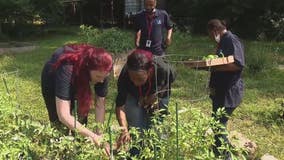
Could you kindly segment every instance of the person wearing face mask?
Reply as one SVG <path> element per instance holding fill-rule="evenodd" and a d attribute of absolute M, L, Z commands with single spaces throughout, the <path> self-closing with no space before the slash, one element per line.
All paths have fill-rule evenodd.
<path fill-rule="evenodd" d="M 236 107 L 240 105 L 243 95 L 244 83 L 243 85 L 242 75 L 243 69 L 245 65 L 244 53 L 244 49 L 243 45 L 238 37 L 227 29 L 225 22 L 218 19 L 213 19 L 208 22 L 207 26 L 209 37 L 217 43 L 217 48 L 216 53 L 219 57 L 224 55 L 226 57 L 232 55 L 234 58 L 234 63 L 227 64 L 218 66 L 213 66 L 211 69 L 211 73 L 209 85 L 210 89 L 210 98 L 212 99 L 213 113 L 213 117 L 217 120 L 224 125 L 225 129 L 223 128 L 218 129 L 215 133 L 215 146 L 212 148 L 216 156 L 225 156 L 227 160 L 231 159 L 230 154 L 218 151 L 218 149 L 221 145 L 221 141 L 223 140 L 225 144 L 229 144 L 227 137 L 224 133 L 220 133 L 220 131 L 225 131 L 228 120 L 228 116 L 230 116 L 236 108 Z M 227 115 L 220 117 L 216 118 L 216 113 L 219 108 L 224 108 Z"/>
<path fill-rule="evenodd" d="M 167 64 L 159 59 L 157 60 L 153 60 L 153 56 L 151 52 L 144 50 L 136 49 L 128 56 L 126 64 L 122 70 L 119 77 L 117 85 L 118 87 L 118 94 L 116 98 L 116 114 L 119 124 L 122 128 L 122 132 L 119 138 L 118 143 L 119 146 L 129 141 L 130 139 L 129 128 L 133 127 L 137 128 L 140 132 L 151 127 L 151 119 L 155 110 L 160 110 L 160 114 L 166 114 L 167 106 L 169 100 L 171 85 L 175 78 L 175 73 L 172 67 Z M 139 151 L 134 148 L 130 150 L 131 156 L 139 154 Z"/>
<path fill-rule="evenodd" d="M 80 134 L 91 139 L 92 142 L 99 146 L 102 139 L 102 135 L 99 130 L 94 132 L 86 127 L 88 116 L 90 109 L 93 104 L 91 86 L 94 87 L 96 100 L 95 108 L 96 114 L 96 122 L 103 123 L 105 114 L 105 97 L 107 93 L 108 81 L 108 76 L 112 69 L 112 57 L 106 50 L 86 44 L 70 44 L 59 48 L 54 52 L 52 56 L 45 64 L 42 71 L 41 80 L 41 87 L 44 100 L 48 113 L 49 119 L 53 127 L 61 131 L 68 133 L 69 129 L 74 131 L 75 130 Z M 107 144 L 104 149 L 109 156 L 109 146 Z M 78 101 L 78 109 L 76 106 Z M 63 126 L 67 127 L 65 130 Z"/>
<path fill-rule="evenodd" d="M 158 9 L 156 9 L 156 0 L 145 0 L 144 3 L 145 9 L 136 15 L 134 23 L 136 32 L 135 41 L 135 45 L 137 48 L 146 50 L 150 51 L 155 55 L 160 56 L 165 54 L 165 48 L 171 44 L 173 25 L 166 11 Z M 166 30 L 166 37 L 164 37 L 164 30 Z"/>

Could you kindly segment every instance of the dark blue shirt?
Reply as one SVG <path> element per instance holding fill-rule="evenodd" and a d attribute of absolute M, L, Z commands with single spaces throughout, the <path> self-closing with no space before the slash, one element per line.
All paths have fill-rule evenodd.
<path fill-rule="evenodd" d="M 138 100 L 140 96 L 144 97 L 156 93 L 157 89 L 159 90 L 157 91 L 163 90 L 167 90 L 170 94 L 171 84 L 175 80 L 176 76 L 175 70 L 167 63 L 167 62 L 160 58 L 156 58 L 154 62 L 154 72 L 152 76 L 145 84 L 141 86 L 141 93 L 143 95 L 139 95 L 139 88 L 136 86 L 134 84 L 129 77 L 127 67 L 126 69 L 125 65 L 120 73 L 118 80 L 117 85 L 118 94 L 116 98 L 116 106 L 119 107 L 124 105 L 129 94 L 136 98 Z M 166 96 L 166 91 L 165 94 L 159 95 L 160 99 Z"/>
<path fill-rule="evenodd" d="M 244 48 L 242 44 L 237 36 L 228 31 L 222 36 L 219 44 L 217 49 L 217 53 L 216 54 L 220 56 L 221 53 L 223 53 L 225 57 L 232 55 L 234 56 L 234 63 L 240 67 L 241 69 L 238 71 L 233 72 L 225 71 L 217 71 L 211 72 L 211 74 L 209 86 L 212 90 L 213 91 L 210 96 L 211 97 L 213 101 L 213 105 L 215 105 L 215 107 L 221 107 L 234 108 L 238 106 L 241 102 L 243 95 L 243 83 L 241 75 L 243 70 L 244 65 L 245 67 L 244 54 Z"/>
<path fill-rule="evenodd" d="M 172 22 L 170 21 L 169 16 L 166 11 L 157 9 L 155 9 L 154 16 L 153 20 L 148 20 L 148 24 L 150 21 L 152 24 L 152 28 L 148 27 L 147 22 L 147 14 L 145 10 L 142 11 L 135 16 L 135 23 L 136 31 L 142 30 L 141 31 L 141 36 L 140 41 L 139 48 L 150 51 L 155 55 L 160 55 L 164 54 L 163 43 L 164 40 L 163 35 L 165 29 L 168 30 L 172 28 L 173 26 Z M 146 42 L 147 40 L 151 40 L 151 47 L 146 47 Z M 149 38 L 148 32 L 150 28 L 150 36 Z"/>
<path fill-rule="evenodd" d="M 42 93 L 44 98 L 45 103 L 49 113 L 49 118 L 51 122 L 55 122 L 58 121 L 58 118 L 56 110 L 56 104 L 55 97 L 57 97 L 64 100 L 70 100 L 71 102 L 71 108 L 74 108 L 75 104 L 75 100 L 76 90 L 75 86 L 72 83 L 72 77 L 74 76 L 73 69 L 73 64 L 65 63 L 61 64 L 55 71 L 53 67 L 53 66 L 57 61 L 60 56 L 67 52 L 73 51 L 71 47 L 66 46 L 58 49 L 55 52 L 52 56 L 46 63 L 42 71 L 41 80 Z M 108 78 L 106 78 L 103 83 L 98 83 L 94 85 L 96 95 L 100 96 L 101 97 L 105 97 L 107 93 L 108 82 Z M 83 122 L 81 123 L 87 123 L 85 122 L 81 121 Z"/>
<path fill-rule="evenodd" d="M 69 100 L 73 98 L 75 93 L 75 89 L 73 85 L 71 84 L 73 73 L 73 64 L 61 64 L 53 74 L 52 72 L 49 74 L 54 76 L 55 86 L 55 96 L 65 100 Z M 70 47 L 66 46 L 64 47 L 58 48 L 52 56 L 52 58 L 48 61 L 46 65 L 49 66 L 49 69 L 51 72 L 52 68 L 52 64 L 56 63 L 56 62 L 60 56 L 66 52 L 70 51 L 72 52 L 73 51 Z M 108 81 L 107 77 L 102 83 L 98 83 L 94 85 L 95 91 L 96 94 L 101 97 L 105 97 L 107 93 Z"/>

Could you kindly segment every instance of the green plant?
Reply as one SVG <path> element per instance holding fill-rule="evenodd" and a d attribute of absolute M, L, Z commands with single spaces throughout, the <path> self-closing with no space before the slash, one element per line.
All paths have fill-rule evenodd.
<path fill-rule="evenodd" d="M 15 100 L 11 100 L 8 95 L 6 96 L 1 94 L 0 98 L 0 155 L 1 159 L 39 159 L 43 158 L 52 159 L 95 159 L 99 158 L 104 157 L 104 151 L 96 147 L 88 140 L 80 136 L 72 137 L 74 136 L 66 136 L 60 132 L 51 128 L 48 124 L 47 126 L 35 121 L 28 115 L 24 113 L 21 109 L 16 106 Z"/>
<path fill-rule="evenodd" d="M 219 123 L 212 118 L 205 115 L 196 109 L 185 109 L 185 107 L 190 107 L 184 104 L 182 107 L 183 112 L 177 111 L 178 116 L 173 113 L 165 117 L 164 121 L 162 123 L 158 120 L 160 119 L 157 112 L 152 121 L 153 125 L 151 129 L 145 130 L 140 134 L 136 129 L 131 129 L 132 136 L 132 140 L 130 144 L 128 144 L 128 149 L 134 147 L 140 150 L 140 154 L 133 159 L 177 159 L 198 159 L 202 160 L 207 159 L 215 159 L 214 155 L 211 149 L 214 144 L 214 134 L 207 133 L 209 129 L 215 130 L 215 128 L 221 127 Z M 239 150 L 226 147 L 225 146 L 220 149 L 223 150 L 230 151 L 234 155 L 237 153 L 242 154 L 237 151 Z M 116 158 L 127 157 L 129 153 L 124 152 L 119 154 Z M 175 118 L 180 116 L 183 116 L 178 122 Z M 224 114 L 222 111 L 218 114 Z M 177 124 L 179 126 L 176 128 Z M 176 130 L 178 127 L 178 131 Z"/>
<path fill-rule="evenodd" d="M 277 51 L 274 50 L 273 46 L 269 45 L 262 45 L 259 43 L 256 42 L 252 43 L 245 43 L 246 48 L 245 49 L 246 67 L 247 65 L 248 72 L 253 74 L 274 68 L 277 64 L 277 58 L 276 60 Z"/>
<path fill-rule="evenodd" d="M 211 55 L 204 56 L 203 55 L 202 60 L 211 60 L 219 57 L 217 56 L 219 55 L 215 55 L 209 54 Z"/>
<path fill-rule="evenodd" d="M 284 98 L 277 98 L 276 100 L 275 98 L 276 105 L 277 103 L 279 107 L 277 108 L 279 108 L 278 111 L 280 117 L 284 120 Z"/>
<path fill-rule="evenodd" d="M 80 25 L 82 37 L 84 37 L 83 41 L 93 44 L 98 47 L 102 47 L 115 54 L 117 54 L 125 52 L 133 48 L 133 35 L 132 35 L 128 32 L 123 31 L 116 28 L 112 28 L 103 30 L 100 30 L 96 28 L 90 26 L 86 26 L 82 25 L 81 27 Z"/>

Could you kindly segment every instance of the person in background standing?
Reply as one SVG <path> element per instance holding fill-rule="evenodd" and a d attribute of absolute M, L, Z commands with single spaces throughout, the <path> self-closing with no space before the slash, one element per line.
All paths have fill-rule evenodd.
<path fill-rule="evenodd" d="M 165 53 L 165 48 L 171 44 L 173 25 L 170 20 L 169 16 L 166 11 L 158 9 L 156 9 L 156 0 L 145 0 L 144 4 L 145 8 L 145 9 L 136 15 L 134 23 L 136 32 L 135 41 L 135 45 L 137 48 L 147 50 L 153 53 L 153 55 L 160 56 L 164 55 Z M 166 30 L 166 36 L 164 39 L 164 30 Z"/>
<path fill-rule="evenodd" d="M 217 43 L 217 47 L 216 54 L 219 56 L 224 56 L 226 57 L 232 55 L 234 58 L 234 63 L 227 64 L 218 66 L 213 66 L 211 69 L 211 73 L 209 85 L 210 89 L 210 97 L 212 100 L 213 111 L 213 115 L 220 123 L 224 125 L 225 129 L 221 128 L 217 131 L 215 131 L 215 145 L 213 150 L 217 158 L 219 155 L 224 156 L 227 160 L 231 160 L 231 155 L 227 153 L 221 153 L 218 149 L 221 145 L 222 139 L 226 145 L 230 145 L 226 134 L 220 133 L 220 131 L 226 131 L 226 127 L 228 118 L 240 104 L 243 96 L 244 83 L 243 85 L 242 75 L 243 69 L 245 65 L 244 54 L 244 49 L 243 45 L 237 36 L 228 30 L 227 30 L 225 22 L 218 19 L 213 19 L 208 22 L 207 27 L 210 38 Z M 219 108 L 224 108 L 227 115 L 222 116 L 217 118 L 216 113 Z"/>

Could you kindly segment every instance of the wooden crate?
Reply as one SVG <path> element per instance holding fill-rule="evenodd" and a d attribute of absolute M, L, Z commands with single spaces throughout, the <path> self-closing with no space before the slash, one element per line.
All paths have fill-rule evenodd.
<path fill-rule="evenodd" d="M 234 62 L 234 58 L 233 56 L 229 56 L 227 57 L 221 57 L 209 60 L 192 60 L 184 61 L 184 64 L 189 67 L 194 68 L 201 68 L 213 66 L 222 65 L 232 63 Z"/>

